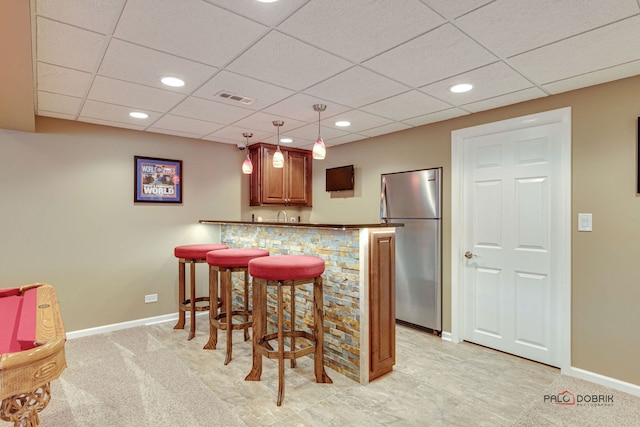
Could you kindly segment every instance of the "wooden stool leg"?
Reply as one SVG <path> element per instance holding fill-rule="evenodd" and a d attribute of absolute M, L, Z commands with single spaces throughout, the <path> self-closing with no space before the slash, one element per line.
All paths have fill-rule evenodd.
<path fill-rule="evenodd" d="M 315 342 L 314 365 L 314 371 L 317 383 L 334 383 L 327 374 L 324 367 L 323 346 L 323 280 L 321 276 L 317 276 L 314 281 L 313 288 L 314 318 L 314 330 Z"/>
<path fill-rule="evenodd" d="M 188 340 L 193 339 L 195 335 L 196 325 L 195 312 L 196 314 L 196 292 L 195 269 L 195 262 L 191 261 L 190 264 L 190 330 Z"/>
<path fill-rule="evenodd" d="M 218 334 L 218 328 L 214 325 L 213 320 L 216 316 L 218 312 L 218 270 L 213 266 L 209 266 L 209 299 L 210 297 L 209 306 L 209 340 L 203 349 L 216 349 Z"/>
<path fill-rule="evenodd" d="M 182 306 L 185 300 L 185 266 L 183 261 L 180 258 L 178 264 L 179 265 L 178 280 L 178 304 L 179 312 L 178 310 L 179 317 L 178 321 L 174 327 L 174 329 L 184 329 L 185 321 L 185 312 Z"/>
<path fill-rule="evenodd" d="M 226 365 L 231 361 L 232 355 L 232 344 L 233 322 L 233 313 L 232 294 L 231 290 L 232 286 L 232 274 L 230 268 L 225 268 L 221 273 L 222 276 L 221 281 L 221 290 L 225 297 L 224 308 L 225 306 L 226 334 L 227 341 L 226 344 L 226 355 L 224 365 Z"/>
<path fill-rule="evenodd" d="M 279 282 L 277 288 L 277 328 L 278 350 L 277 358 L 278 360 L 278 389 L 277 406 L 281 406 L 284 396 L 284 326 L 283 303 L 284 305 L 283 296 L 283 286 L 281 282 Z"/>
<path fill-rule="evenodd" d="M 250 372 L 245 378 L 246 381 L 260 381 L 262 370 L 262 355 L 258 349 L 260 341 L 265 334 L 266 330 L 266 281 L 254 278 L 252 288 L 252 299 L 253 321 L 252 326 L 253 330 L 252 351 L 252 368 Z"/>
<path fill-rule="evenodd" d="M 244 313 L 243 318 L 244 323 L 249 321 L 249 315 L 247 314 L 249 311 L 249 278 L 248 269 L 244 271 L 244 286 L 243 309 Z M 248 341 L 250 337 L 249 334 L 249 328 L 244 328 L 244 341 Z"/>
<path fill-rule="evenodd" d="M 295 329 L 296 321 L 296 315 L 295 292 L 295 286 L 291 286 L 290 289 L 291 312 L 290 317 L 291 320 L 290 325 L 290 329 L 292 333 L 290 340 L 290 351 L 295 351 L 296 340 L 295 335 L 296 327 Z M 290 359 L 290 367 L 295 369 L 296 365 L 296 357 Z"/>

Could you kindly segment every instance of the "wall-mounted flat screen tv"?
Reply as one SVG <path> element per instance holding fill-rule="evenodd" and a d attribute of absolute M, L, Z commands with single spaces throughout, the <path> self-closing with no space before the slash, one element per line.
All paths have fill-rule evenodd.
<path fill-rule="evenodd" d="M 326 169 L 326 192 L 337 191 L 354 190 L 354 165 L 348 165 L 344 166 Z"/>

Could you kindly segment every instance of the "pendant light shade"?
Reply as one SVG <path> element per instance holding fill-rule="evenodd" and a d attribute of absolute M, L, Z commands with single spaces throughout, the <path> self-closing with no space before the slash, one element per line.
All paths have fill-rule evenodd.
<path fill-rule="evenodd" d="M 320 134 L 320 113 L 326 110 L 326 105 L 322 104 L 314 104 L 313 107 L 314 111 L 318 112 L 318 136 L 316 141 L 313 147 L 312 154 L 313 152 L 313 158 L 317 160 L 321 160 L 325 159 L 326 155 L 326 147 L 324 142 Z"/>
<path fill-rule="evenodd" d="M 280 145 L 279 128 L 285 123 L 281 120 L 277 120 L 272 122 L 277 128 L 277 149 L 273 156 L 272 163 L 274 168 L 284 168 L 284 157 L 280 149 Z"/>
<path fill-rule="evenodd" d="M 242 165 L 242 170 L 243 174 L 251 174 L 253 171 L 253 165 L 251 161 L 248 148 L 249 142 L 249 138 L 250 138 L 254 135 L 251 133 L 243 133 L 243 135 L 247 140 L 245 148 L 247 151 L 246 159 L 244 161 Z"/>

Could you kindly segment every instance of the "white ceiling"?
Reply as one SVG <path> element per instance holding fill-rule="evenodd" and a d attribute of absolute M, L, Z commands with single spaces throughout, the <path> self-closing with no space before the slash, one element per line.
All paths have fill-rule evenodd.
<path fill-rule="evenodd" d="M 251 0 L 32 0 L 36 102 L 38 115 L 235 144 L 244 142 L 242 132 L 254 132 L 250 142 L 276 142 L 274 120 L 285 120 L 280 134 L 294 138 L 292 146 L 310 149 L 318 133 L 318 114 L 311 106 L 319 102 L 328 106 L 321 116 L 321 133 L 328 147 L 640 74 L 640 0 L 281 0 L 270 5 Z M 187 82 L 182 88 L 167 88 L 158 79 L 168 75 L 179 76 Z M 457 82 L 471 82 L 476 88 L 469 93 L 453 94 L 447 89 Z M 256 100 L 251 106 L 217 96 L 221 91 Z M 129 118 L 130 110 L 149 113 L 147 120 Z M 338 119 L 350 120 L 352 126 L 340 129 L 333 124 Z"/>

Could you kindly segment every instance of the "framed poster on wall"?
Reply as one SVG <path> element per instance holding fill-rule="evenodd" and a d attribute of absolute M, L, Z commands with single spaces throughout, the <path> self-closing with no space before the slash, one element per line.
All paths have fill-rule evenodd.
<path fill-rule="evenodd" d="M 169 203 L 182 203 L 182 160 L 176 160 L 138 156 L 134 156 L 134 202 Z"/>

